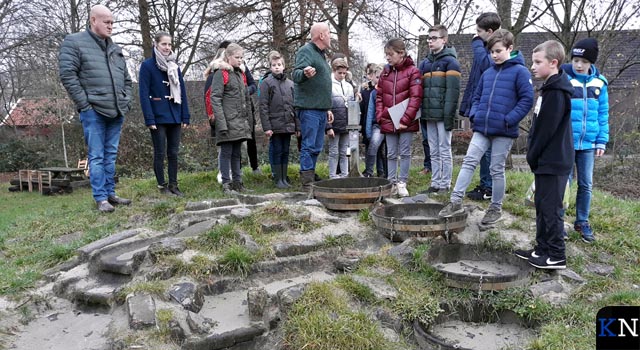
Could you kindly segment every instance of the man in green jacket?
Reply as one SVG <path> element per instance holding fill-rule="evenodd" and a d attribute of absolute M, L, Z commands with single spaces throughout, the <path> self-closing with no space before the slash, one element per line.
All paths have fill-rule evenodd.
<path fill-rule="evenodd" d="M 111 11 L 103 5 L 97 5 L 91 8 L 89 28 L 83 32 L 67 35 L 61 47 L 59 57 L 59 69 L 60 79 L 79 111 L 86 143 L 88 147 L 89 173 L 94 198 L 100 212 L 114 212 L 114 205 L 129 205 L 131 201 L 115 195 L 115 163 L 124 116 L 130 109 L 132 82 L 121 48 L 111 40 L 113 17 Z"/>
<path fill-rule="evenodd" d="M 332 90 L 331 69 L 326 60 L 324 50 L 329 47 L 331 38 L 329 28 L 326 23 L 316 23 L 311 28 L 311 41 L 299 49 L 296 54 L 296 60 L 292 76 L 294 83 L 294 106 L 297 110 L 301 132 L 300 169 L 302 189 L 306 191 L 310 189 L 311 184 L 314 180 L 317 158 L 323 147 L 324 140 L 325 124 L 333 122 L 333 116 L 330 110 L 332 106 L 331 98 Z"/>

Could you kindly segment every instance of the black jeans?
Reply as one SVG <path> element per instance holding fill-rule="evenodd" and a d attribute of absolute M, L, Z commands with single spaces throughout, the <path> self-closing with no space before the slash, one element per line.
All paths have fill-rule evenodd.
<path fill-rule="evenodd" d="M 250 165 L 253 171 L 254 170 L 258 169 L 258 163 L 257 148 L 255 138 L 255 132 L 256 131 L 252 132 L 251 139 L 247 140 L 247 151 L 250 164 Z"/>
<path fill-rule="evenodd" d="M 565 244 L 563 238 L 564 224 L 562 216 L 563 212 L 563 198 L 565 189 L 568 179 L 568 175 L 562 176 L 535 174 L 535 186 L 536 190 L 534 200 L 536 211 L 536 252 L 540 251 L 554 259 L 565 259 Z"/>
<path fill-rule="evenodd" d="M 233 180 L 233 182 L 242 182 L 241 175 L 241 151 L 242 141 L 232 141 L 226 142 L 220 144 L 219 166 L 222 177 L 222 184 L 230 183 Z M 232 176 L 232 179 L 229 178 L 230 171 Z"/>
<path fill-rule="evenodd" d="M 154 149 L 153 166 L 157 182 L 161 186 L 166 185 L 164 174 L 164 158 L 167 157 L 168 163 L 168 170 L 169 184 L 177 184 L 178 153 L 179 149 L 181 134 L 181 124 L 156 124 L 156 130 L 150 129 L 152 141 Z"/>

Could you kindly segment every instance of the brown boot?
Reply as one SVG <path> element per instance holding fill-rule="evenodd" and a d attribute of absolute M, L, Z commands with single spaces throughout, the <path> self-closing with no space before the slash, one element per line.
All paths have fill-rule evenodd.
<path fill-rule="evenodd" d="M 302 191 L 307 192 L 311 191 L 311 185 L 314 181 L 315 175 L 315 171 L 313 170 L 309 170 L 305 171 L 301 171 L 300 174 L 301 182 L 302 188 L 301 186 Z"/>

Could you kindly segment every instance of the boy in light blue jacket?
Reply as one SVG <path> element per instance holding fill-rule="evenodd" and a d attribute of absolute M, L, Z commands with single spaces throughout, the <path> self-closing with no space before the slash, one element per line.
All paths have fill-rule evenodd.
<path fill-rule="evenodd" d="M 598 42 L 593 38 L 587 38 L 579 41 L 575 44 L 571 52 L 571 63 L 562 65 L 562 69 L 567 73 L 574 90 L 571 102 L 571 115 L 578 183 L 578 189 L 576 199 L 576 218 L 574 224 L 574 229 L 581 234 L 582 240 L 589 244 L 596 240 L 588 220 L 590 211 L 593 173 L 595 158 L 604 154 L 609 137 L 609 108 L 607 82 L 605 77 L 600 74 L 594 64 L 598 55 Z"/>

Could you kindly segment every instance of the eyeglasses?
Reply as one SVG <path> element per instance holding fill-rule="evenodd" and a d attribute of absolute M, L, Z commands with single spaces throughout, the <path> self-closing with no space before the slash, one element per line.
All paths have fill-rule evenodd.
<path fill-rule="evenodd" d="M 431 37 L 427 37 L 427 41 L 435 41 L 439 39 L 441 39 L 444 37 L 433 36 L 429 36 Z"/>

